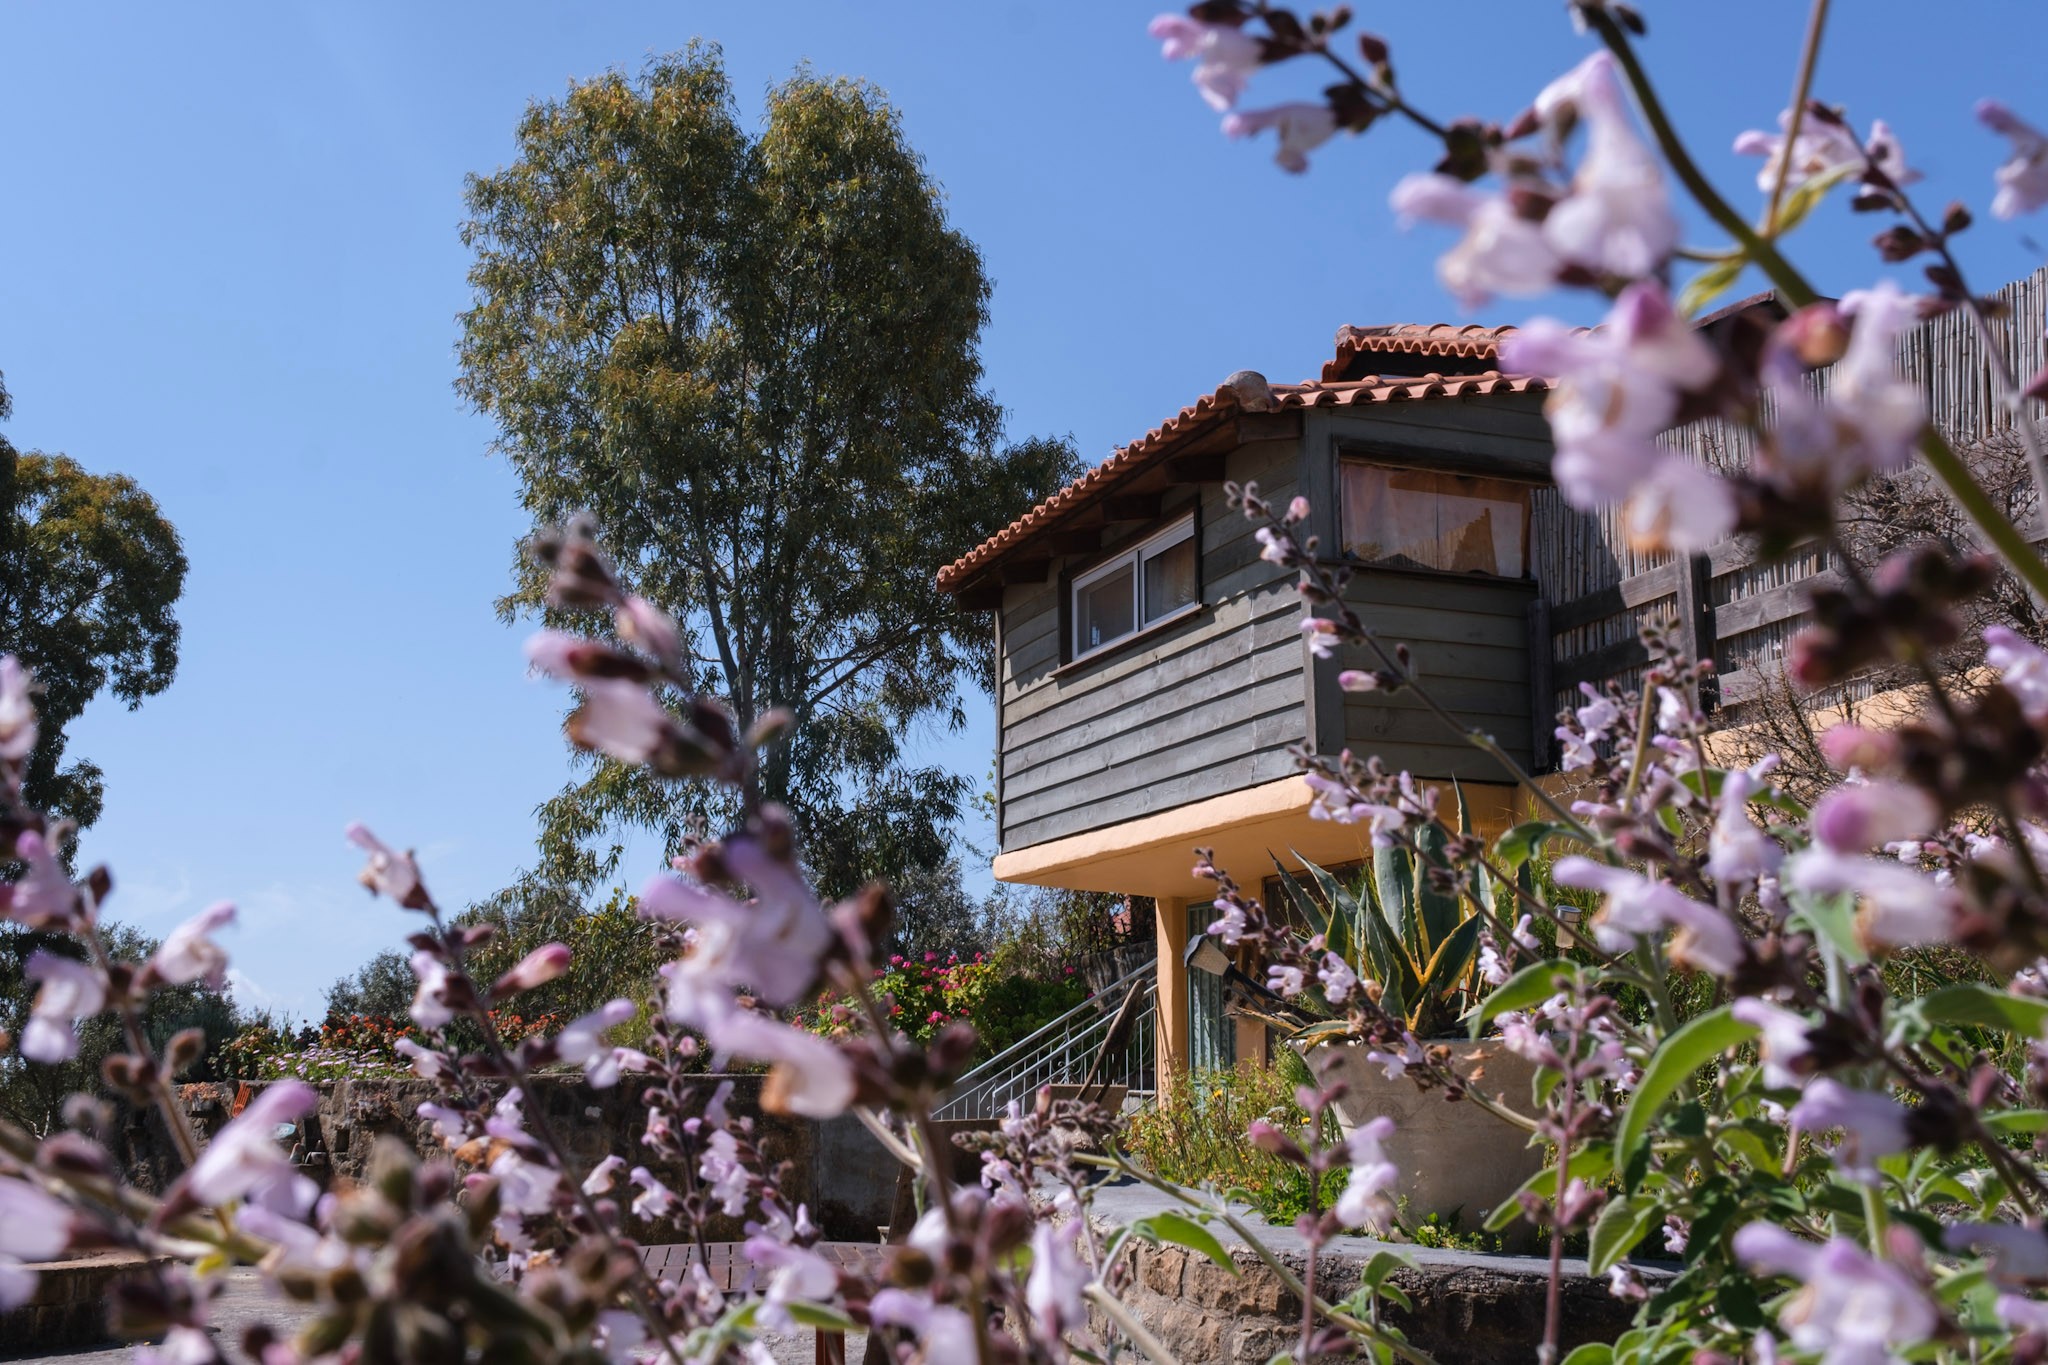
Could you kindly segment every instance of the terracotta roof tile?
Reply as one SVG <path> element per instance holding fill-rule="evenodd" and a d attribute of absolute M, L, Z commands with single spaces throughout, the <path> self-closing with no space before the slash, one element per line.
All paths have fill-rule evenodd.
<path fill-rule="evenodd" d="M 1344 326 L 1337 331 L 1335 355 L 1322 368 L 1321 379 L 1326 382 L 1342 380 L 1360 355 L 1367 353 L 1452 357 L 1479 360 L 1497 360 L 1499 340 L 1516 330 L 1512 327 L 1441 324 L 1396 324 L 1379 326 Z"/>
<path fill-rule="evenodd" d="M 937 586 L 944 591 L 957 591 L 968 578 L 1006 553 L 1150 466 L 1175 444 L 1243 407 L 1239 391 L 1224 384 L 1138 439 L 1112 453 L 1106 460 L 937 573 Z M 1339 407 L 1548 389 L 1545 378 L 1486 372 L 1472 375 L 1372 376 L 1360 379 L 1271 386 L 1274 410 Z M 1464 344 L 1479 344 L 1469 334 L 1482 333 L 1491 338 L 1511 329 L 1437 327 L 1411 330 L 1433 334 L 1416 340 L 1450 342 L 1442 333 L 1464 333 Z"/>

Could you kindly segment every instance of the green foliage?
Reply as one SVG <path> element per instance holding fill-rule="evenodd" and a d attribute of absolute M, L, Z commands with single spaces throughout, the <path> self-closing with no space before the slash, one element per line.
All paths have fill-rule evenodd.
<path fill-rule="evenodd" d="M 897 954 L 876 977 L 872 990 L 888 1011 L 891 1024 L 922 1046 L 949 1023 L 961 1019 L 973 1025 L 978 1035 L 977 1060 L 993 1056 L 1079 1004 L 1088 997 L 1088 989 L 1070 966 L 1045 977 L 1016 975 L 979 956 L 967 961 L 931 953 L 915 957 Z M 858 1032 L 858 1021 L 844 1014 L 840 999 L 829 992 L 799 1012 L 805 1026 L 824 1034 Z"/>
<path fill-rule="evenodd" d="M 467 183 L 474 305 L 462 318 L 460 393 L 494 421 L 536 527 L 591 511 L 627 583 L 682 621 L 700 690 L 725 700 L 744 727 L 777 706 L 793 716 L 793 736 L 766 756 L 760 792 L 792 810 L 814 875 L 827 895 L 946 859 L 945 830 L 969 792 L 958 775 L 904 761 L 901 738 L 921 721 L 961 725 L 960 675 L 987 682 L 990 627 L 936 591 L 934 572 L 1055 489 L 1078 468 L 1066 443 L 1040 440 L 1000 450 L 1001 411 L 984 389 L 978 347 L 990 290 L 975 246 L 947 224 L 940 195 L 879 90 L 802 71 L 770 91 L 758 135 L 743 129 L 717 49 L 702 45 L 649 63 L 636 79 L 608 72 L 526 112 L 511 165 Z M 676 841 L 694 815 L 729 816 L 733 794 L 659 782 L 609 762 L 598 762 L 543 809 L 543 870 L 551 882 L 588 886 L 617 866 L 609 831 L 634 824 Z M 540 607 L 539 580 L 528 567 L 501 606 L 508 615 Z"/>
<path fill-rule="evenodd" d="M 1474 999 L 1479 941 L 1484 922 L 1460 895 L 1433 886 L 1429 869 L 1448 867 L 1444 852 L 1449 834 L 1434 821 L 1418 833 L 1416 850 L 1398 846 L 1375 851 L 1371 872 L 1349 888 L 1330 873 L 1304 859 L 1306 877 L 1280 869 L 1282 891 L 1311 932 L 1324 935 L 1328 949 L 1351 963 L 1360 978 L 1380 984 L 1382 1006 L 1403 1018 L 1418 1039 L 1450 1036 Z M 1492 898 L 1483 872 L 1481 896 Z"/>
<path fill-rule="evenodd" d="M 40 740 L 27 768 L 24 793 L 27 804 L 88 826 L 99 817 L 105 796 L 100 768 L 85 759 L 64 766 L 65 730 L 103 689 L 132 708 L 169 686 L 178 662 L 179 626 L 174 613 L 188 566 L 178 535 L 149 495 L 125 475 L 89 473 L 67 456 L 19 451 L 0 438 L 0 653 L 15 653 L 33 670 L 39 691 Z"/>
<path fill-rule="evenodd" d="M 102 1093 L 101 1062 L 125 1046 L 118 1017 L 110 1010 L 78 1024 L 79 1052 L 73 1060 L 56 1064 L 29 1064 L 13 1053 L 0 1058 L 0 1117 L 35 1131 L 46 1131 L 57 1122 L 65 1096 L 75 1091 Z M 143 1014 L 143 1032 L 152 1050 L 160 1055 L 167 1041 L 186 1028 L 200 1028 L 205 1032 L 209 1053 L 180 1079 L 197 1081 L 223 1078 L 215 1053 L 249 1024 L 229 996 L 196 984 L 160 988 L 150 997 Z M 35 950 L 82 959 L 84 948 L 70 936 L 0 923 L 0 1028 L 18 1038 L 38 988 L 24 975 L 26 961 Z M 157 951 L 158 942 L 126 926 L 103 922 L 102 929 L 111 955 L 118 961 L 140 964 Z"/>
<path fill-rule="evenodd" d="M 1183 1185 L 1233 1191 L 1275 1226 L 1286 1226 L 1311 1206 L 1308 1172 L 1254 1147 L 1245 1136 L 1253 1120 L 1263 1120 L 1305 1143 L 1309 1117 L 1295 1100 L 1295 1086 L 1308 1078 L 1298 1056 L 1284 1049 L 1271 1068 L 1242 1061 L 1229 1071 L 1195 1072 L 1128 1119 L 1123 1142 L 1133 1159 L 1162 1178 Z M 1321 1206 L 1327 1209 L 1342 1192 L 1346 1173 L 1340 1169 L 1322 1181 Z M 1324 1141 L 1338 1139 L 1333 1118 Z"/>

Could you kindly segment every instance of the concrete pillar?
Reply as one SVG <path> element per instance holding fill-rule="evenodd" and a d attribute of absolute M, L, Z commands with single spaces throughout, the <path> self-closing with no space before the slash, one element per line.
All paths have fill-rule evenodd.
<path fill-rule="evenodd" d="M 1188 969 L 1183 959 L 1188 939 L 1187 901 L 1184 897 L 1155 897 L 1155 931 L 1158 951 L 1155 1030 L 1156 1086 L 1162 1093 L 1173 1088 L 1189 1069 L 1190 1025 Z"/>

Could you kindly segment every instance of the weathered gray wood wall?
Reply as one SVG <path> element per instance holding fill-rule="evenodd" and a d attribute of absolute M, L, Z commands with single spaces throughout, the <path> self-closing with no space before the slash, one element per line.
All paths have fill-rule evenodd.
<path fill-rule="evenodd" d="M 1643 657 L 1636 635 L 1645 621 L 1682 616 L 1678 570 L 1669 554 L 1639 552 L 1628 545 L 1619 508 L 1588 515 L 1565 507 L 1552 490 L 1537 498 L 1537 573 L 1553 634 L 1554 705 L 1577 705 L 1579 680 L 1637 685 Z M 1719 701 L 1732 706 L 1756 694 L 1766 674 L 1782 667 L 1786 642 L 1804 623 L 1806 587 L 1835 575 L 1840 566 L 1824 546 L 1810 544 L 1775 564 L 1758 564 L 1746 546 L 1731 539 L 1686 565 L 1703 591 L 1691 624 L 1703 655 L 1710 649 L 1720 676 Z M 1902 340 L 1900 370 L 1922 388 L 1933 423 L 1961 446 L 2012 426 L 2011 414 L 1997 398 L 1983 342 L 1967 315 L 1957 310 L 1920 324 Z M 1998 348 L 2021 384 L 2048 365 L 2048 268 L 1996 291 L 2007 315 L 1999 328 Z M 1738 467 L 1748 459 L 1753 441 L 1749 433 L 1718 420 L 1694 423 L 1667 434 L 1666 441 L 1714 467 Z M 1810 378 L 1816 391 L 1825 392 L 1827 375 L 1820 371 Z"/>
<path fill-rule="evenodd" d="M 1525 764 L 1530 759 L 1531 708 L 1528 616 L 1536 585 L 1488 577 L 1359 566 L 1345 598 L 1386 642 L 1409 644 L 1423 685 L 1466 726 L 1484 729 Z M 1319 532 L 1332 547 L 1339 545 L 1340 503 L 1337 472 L 1343 456 L 1400 460 L 1452 471 L 1546 480 L 1552 445 L 1537 395 L 1489 395 L 1327 412 L 1304 428 L 1313 453 L 1308 465 Z M 1508 777 L 1496 760 L 1474 748 L 1410 693 L 1345 695 L 1335 684 L 1340 670 L 1381 666 L 1367 648 L 1346 648 L 1337 659 L 1317 664 L 1314 697 L 1318 748 L 1333 754 L 1343 747 L 1430 778 L 1499 781 Z"/>
<path fill-rule="evenodd" d="M 1001 847 L 1018 848 L 1137 818 L 1282 777 L 1295 770 L 1286 748 L 1308 737 L 1299 602 L 1290 578 L 1259 558 L 1252 526 L 1225 505 L 1220 483 L 1184 489 L 1169 511 L 1197 501 L 1203 610 L 1174 628 L 1061 670 L 1061 565 L 1055 562 L 1044 583 L 1008 587 L 1004 593 L 1000 677 Z M 1229 478 L 1254 481 L 1284 503 L 1298 485 L 1299 442 L 1289 439 L 1246 444 L 1228 458 Z"/>

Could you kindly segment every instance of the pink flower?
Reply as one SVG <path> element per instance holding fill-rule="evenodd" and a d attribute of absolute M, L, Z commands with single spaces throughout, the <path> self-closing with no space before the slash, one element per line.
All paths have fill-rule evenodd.
<path fill-rule="evenodd" d="M 1678 223 L 1671 209 L 1658 162 L 1633 129 L 1610 54 L 1598 51 L 1538 95 L 1535 108 L 1539 116 L 1552 121 L 1569 106 L 1588 127 L 1588 145 L 1567 196 L 1546 215 L 1542 229 L 1550 245 L 1566 260 L 1599 272 L 1635 281 L 1656 272 L 1678 242 Z"/>
<path fill-rule="evenodd" d="M 73 1028 L 75 1021 L 97 1014 L 105 1004 L 105 985 L 98 971 L 92 965 L 37 949 L 29 957 L 24 970 L 28 979 L 41 983 L 19 1043 L 21 1054 L 31 1060 L 50 1064 L 67 1060 L 77 1055 L 78 1041 Z"/>
<path fill-rule="evenodd" d="M 348 839 L 366 852 L 368 859 L 357 879 L 374 894 L 381 894 L 406 909 L 424 910 L 430 905 L 415 861 L 411 852 L 399 853 L 383 843 L 360 822 L 347 827 L 345 834 Z"/>
<path fill-rule="evenodd" d="M 1991 207 L 1994 217 L 2009 219 L 2034 211 L 2048 201 L 2048 138 L 2028 124 L 2020 120 L 2003 104 L 1986 98 L 1977 105 L 1976 112 L 1981 123 L 2012 141 L 2012 157 L 1994 172 L 1998 188 Z"/>
<path fill-rule="evenodd" d="M 1085 1326 L 1084 1291 L 1092 1275 L 1076 1247 L 1082 1224 L 1075 1218 L 1056 1226 L 1046 1219 L 1038 1222 L 1031 1238 L 1032 1262 L 1026 1285 L 1026 1300 L 1034 1327 L 1042 1328 L 1048 1336 Z"/>
<path fill-rule="evenodd" d="M 670 1016 L 687 1023 L 700 998 L 750 987 L 775 1008 L 796 1004 L 816 978 L 819 964 L 833 940 L 833 930 L 822 908 L 794 870 L 770 856 L 753 841 L 738 836 L 725 845 L 724 856 L 737 877 L 756 890 L 756 899 L 744 906 L 718 890 L 666 876 L 655 877 L 641 891 L 640 912 L 643 917 L 686 921 L 695 926 L 698 937 L 694 951 L 671 973 Z"/>
<path fill-rule="evenodd" d="M 422 1028 L 432 1031 L 444 1028 L 455 1016 L 456 1012 L 449 994 L 453 980 L 446 963 L 428 952 L 418 950 L 410 958 L 410 966 L 419 982 L 409 1014 Z"/>
<path fill-rule="evenodd" d="M 181 1182 L 185 1192 L 202 1204 L 215 1207 L 247 1198 L 274 1212 L 302 1219 L 318 1194 L 317 1185 L 294 1168 L 276 1136 L 277 1128 L 314 1110 L 319 1094 L 313 1087 L 297 1080 L 269 1084 L 209 1142 Z"/>
<path fill-rule="evenodd" d="M 24 831 L 15 839 L 14 856 L 26 866 L 25 875 L 10 887 L 0 883 L 0 906 L 4 906 L 4 917 L 34 928 L 68 930 L 72 925 L 77 911 L 77 892 L 66 873 L 61 860 L 42 835 L 34 831 Z"/>
<path fill-rule="evenodd" d="M 442 1054 L 427 1048 L 410 1038 L 402 1037 L 393 1042 L 394 1051 L 409 1059 L 413 1073 L 424 1079 L 432 1080 L 445 1078 L 453 1074 L 453 1069 Z"/>
<path fill-rule="evenodd" d="M 609 1088 L 617 1083 L 623 1070 L 643 1070 L 648 1063 L 645 1055 L 634 1049 L 605 1045 L 602 1035 L 605 1031 L 631 1019 L 636 1011 L 630 1000 L 615 999 L 596 1010 L 578 1017 L 565 1026 L 555 1040 L 556 1053 L 563 1062 L 582 1067 L 592 1088 Z"/>
<path fill-rule="evenodd" d="M 1999 1284 L 2008 1287 L 2021 1287 L 2048 1283 L 2048 1235 L 2038 1228 L 2006 1224 L 1960 1223 L 1947 1227 L 1944 1240 L 1951 1249 L 1975 1251 L 1987 1255 L 1990 1276 Z"/>
<path fill-rule="evenodd" d="M 1312 655 L 1318 659 L 1334 658 L 1338 646 L 1337 623 L 1330 619 L 1309 616 L 1302 618 L 1298 627 Z"/>
<path fill-rule="evenodd" d="M 1640 529 L 1670 528 L 1665 542 L 1677 549 L 1701 549 L 1734 526 L 1734 499 L 1721 482 L 1663 468 L 1687 458 L 1660 443 L 1659 435 L 1675 421 L 1684 394 L 1705 389 L 1716 379 L 1719 364 L 1710 346 L 1672 308 L 1660 285 L 1640 281 L 1621 292 L 1601 328 L 1586 334 L 1540 318 L 1502 343 L 1502 368 L 1518 373 L 1553 376 L 1556 383 L 1545 407 L 1556 447 L 1553 474 L 1563 500 L 1580 510 L 1600 510 L 1649 489 Z M 1692 505 L 1679 510 L 1672 500 L 1681 496 Z"/>
<path fill-rule="evenodd" d="M 1284 998 L 1291 999 L 1301 994 L 1305 985 L 1305 972 L 1300 966 L 1275 964 L 1268 967 L 1266 987 Z"/>
<path fill-rule="evenodd" d="M 15 1177 L 0 1177 L 0 1312 L 10 1311 L 28 1302 L 34 1295 L 37 1277 L 23 1265 L 59 1259 L 66 1250 L 73 1230 L 73 1216 L 68 1206 L 36 1185 Z"/>
<path fill-rule="evenodd" d="M 1810 112 L 1800 120 L 1800 132 L 1792 144 L 1790 168 L 1784 171 L 1786 189 L 1795 189 L 1809 181 L 1841 175 L 1861 176 L 1868 159 L 1895 184 L 1902 187 L 1920 180 L 1920 174 L 1908 166 L 1894 133 L 1882 119 L 1874 122 L 1867 142 L 1859 145 L 1849 127 L 1835 120 L 1813 116 Z M 1737 154 L 1767 157 L 1757 177 L 1758 188 L 1768 194 L 1775 188 L 1786 156 L 1786 129 L 1790 128 L 1791 110 L 1779 114 L 1779 134 L 1753 130 L 1738 135 L 1732 148 Z"/>
<path fill-rule="evenodd" d="M 1205 23 L 1180 14 L 1166 13 L 1153 18 L 1147 29 L 1151 36 L 1162 41 L 1162 57 L 1170 62 L 1192 58 L 1197 62 L 1191 78 L 1205 100 L 1218 111 L 1231 109 L 1260 63 L 1261 49 L 1257 39 L 1235 26 Z"/>
<path fill-rule="evenodd" d="M 569 718 L 565 731 L 578 747 L 602 753 L 630 765 L 646 765 L 672 748 L 678 731 L 673 718 L 644 684 L 615 679 L 587 679 L 580 682 L 584 703 Z"/>
<path fill-rule="evenodd" d="M 1332 1005 L 1341 1005 L 1358 985 L 1358 977 L 1349 964 L 1335 953 L 1326 953 L 1316 975 L 1322 984 L 1325 997 Z"/>
<path fill-rule="evenodd" d="M 1515 211 L 1507 196 L 1486 194 L 1457 179 L 1434 172 L 1406 176 L 1393 190 L 1390 203 L 1404 227 L 1421 218 L 1464 229 L 1460 243 L 1437 260 L 1439 281 L 1468 309 L 1481 306 L 1496 294 L 1524 296 L 1541 293 L 1553 285 L 1561 262 L 1540 224 Z"/>
<path fill-rule="evenodd" d="M 629 595 L 615 612 L 615 626 L 621 637 L 638 646 L 672 673 L 680 674 L 683 670 L 680 633 L 674 620 L 646 599 Z"/>
<path fill-rule="evenodd" d="M 1877 947 L 1899 947 L 1949 941 L 1953 936 L 1957 902 L 1955 893 L 1920 871 L 1892 860 L 1851 856 L 1817 844 L 1787 862 L 1786 883 L 1794 890 L 1811 896 L 1856 895 L 1862 897 L 1862 916 L 1859 927 L 1864 938 Z"/>
<path fill-rule="evenodd" d="M 1986 662 L 2000 672 L 2003 685 L 2014 694 L 2028 718 L 2037 722 L 2048 719 L 2048 653 L 2004 626 L 1991 626 L 1982 633 L 1987 647 Z"/>
<path fill-rule="evenodd" d="M 1397 1212 L 1389 1193 L 1399 1180 L 1399 1171 L 1387 1156 L 1382 1143 L 1395 1132 L 1391 1118 L 1379 1116 L 1354 1129 L 1347 1140 L 1351 1168 L 1348 1182 L 1333 1211 L 1342 1225 L 1348 1227 L 1373 1227 L 1384 1230 L 1392 1227 Z"/>
<path fill-rule="evenodd" d="M 504 998 L 534 989 L 558 978 L 571 968 L 572 954 L 566 945 L 556 942 L 546 944 L 533 950 L 494 983 L 491 993 L 494 998 Z"/>
<path fill-rule="evenodd" d="M 678 1201 L 673 1191 L 643 1167 L 634 1167 L 629 1174 L 629 1181 L 641 1191 L 632 1201 L 631 1208 L 634 1216 L 644 1219 L 655 1220 L 665 1219 Z"/>
<path fill-rule="evenodd" d="M 1784 857 L 1783 849 L 1752 820 L 1747 810 L 1750 800 L 1764 788 L 1758 776 L 1752 771 L 1735 770 L 1725 775 L 1715 822 L 1710 838 L 1705 868 L 1717 881 L 1733 886 L 1749 885 L 1776 871 Z"/>
<path fill-rule="evenodd" d="M 830 1118 L 842 1113 L 852 1104 L 855 1090 L 853 1070 L 844 1053 L 826 1040 L 757 1013 L 736 1010 L 707 1028 L 707 1038 L 716 1051 L 774 1065 L 763 1093 L 763 1105 L 772 1112 L 785 1112 L 812 1118 Z"/>
<path fill-rule="evenodd" d="M 1334 112 L 1326 104 L 1294 102 L 1263 109 L 1231 113 L 1223 121 L 1223 134 L 1234 139 L 1252 136 L 1270 129 L 1279 132 L 1279 143 L 1275 157 L 1276 163 L 1288 172 L 1299 173 L 1307 170 L 1307 154 L 1329 140 L 1338 129 Z"/>
<path fill-rule="evenodd" d="M 1845 1141 L 1831 1153 L 1844 1174 L 1869 1184 L 1879 1179 L 1875 1163 L 1882 1157 L 1906 1150 L 1911 1145 L 1906 1125 L 1907 1109 L 1889 1096 L 1853 1090 L 1828 1077 L 1814 1078 L 1790 1113 L 1791 1124 L 1813 1134 L 1840 1128 Z"/>
<path fill-rule="evenodd" d="M 1755 997 L 1742 997 L 1730 1005 L 1730 1013 L 1736 1019 L 1759 1029 L 1762 1035 L 1760 1048 L 1765 1084 L 1773 1088 L 1793 1088 L 1801 1084 L 1803 1078 L 1794 1066 L 1811 1053 L 1808 1021 L 1800 1015 Z"/>
<path fill-rule="evenodd" d="M 1888 780 L 1841 786 L 1823 795 L 1813 808 L 1811 825 L 1815 839 L 1833 851 L 1844 854 L 1865 852 L 1876 846 L 1927 836 L 1939 821 L 1940 812 L 1934 801 L 1921 790 Z"/>
<path fill-rule="evenodd" d="M 611 1192 L 616 1174 L 624 1165 L 624 1159 L 615 1154 L 607 1156 L 593 1167 L 581 1185 L 582 1191 L 593 1198 Z"/>
<path fill-rule="evenodd" d="M 796 1327 L 787 1305 L 798 1302 L 830 1302 L 838 1290 L 838 1273 L 834 1265 L 817 1252 L 759 1234 L 745 1242 L 746 1259 L 771 1273 L 758 1316 L 762 1325 L 772 1331 L 791 1332 Z M 930 1354 L 931 1344 L 926 1341 L 927 1360 L 947 1359 Z"/>
<path fill-rule="evenodd" d="M 496 1178 L 501 1205 L 512 1215 L 535 1215 L 547 1213 L 553 1208 L 555 1194 L 561 1183 L 560 1173 L 550 1166 L 527 1158 L 516 1148 L 509 1147 L 492 1160 L 488 1170 Z"/>
<path fill-rule="evenodd" d="M 222 990 L 229 959 L 227 953 L 209 938 L 214 931 L 234 921 L 237 911 L 232 903 L 222 902 L 209 907 L 171 932 L 150 963 L 159 979 L 174 986 L 202 980 L 213 990 Z"/>
<path fill-rule="evenodd" d="M 1738 1257 L 1759 1271 L 1786 1275 L 1803 1285 L 1778 1318 L 1796 1348 L 1820 1353 L 1825 1365 L 1879 1365 L 1931 1336 L 1941 1319 L 1915 1279 L 1904 1270 L 1871 1257 L 1846 1238 L 1836 1237 L 1821 1245 L 1804 1241 L 1773 1223 L 1749 1223 L 1735 1234 L 1732 1246 Z"/>
<path fill-rule="evenodd" d="M 12 764 L 24 762 L 33 750 L 38 737 L 37 714 L 31 697 L 32 675 L 13 654 L 0 655 L 0 761 Z"/>
<path fill-rule="evenodd" d="M 1603 908 L 1591 924 L 1597 941 L 1609 953 L 1633 950 L 1638 937 L 1651 937 L 1672 926 L 1680 930 L 1670 949 L 1674 959 L 1717 975 L 1729 975 L 1745 956 L 1741 935 L 1735 924 L 1715 908 L 1689 898 L 1672 885 L 1572 854 L 1557 861 L 1552 874 L 1560 885 L 1597 890 L 1605 896 Z"/>
<path fill-rule="evenodd" d="M 948 1305 L 935 1305 L 928 1294 L 890 1287 L 877 1292 L 870 1306 L 871 1317 L 878 1324 L 901 1327 L 911 1333 L 924 1349 L 926 1361 L 967 1361 L 975 1358 L 977 1350 L 973 1321 L 962 1309 Z"/>

